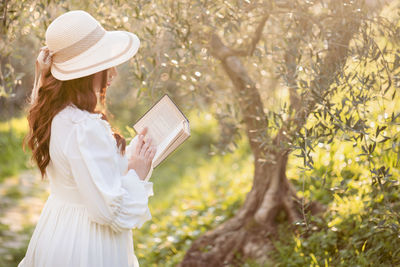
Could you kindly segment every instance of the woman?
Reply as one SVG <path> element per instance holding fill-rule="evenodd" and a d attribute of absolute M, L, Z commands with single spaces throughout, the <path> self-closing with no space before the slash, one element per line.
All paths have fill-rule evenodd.
<path fill-rule="evenodd" d="M 49 26 L 46 32 L 46 47 L 42 48 L 36 63 L 35 85 L 31 97 L 31 104 L 28 117 L 30 132 L 27 137 L 28 145 L 43 177 L 49 179 L 51 192 L 45 204 L 30 242 L 25 256 L 18 266 L 55 266 L 59 267 L 66 266 L 140 266 L 134 254 L 131 228 L 140 227 L 151 218 L 148 206 L 148 197 L 153 195 L 153 184 L 148 181 L 153 169 L 151 163 L 156 151 L 146 133 L 147 128 L 127 146 L 123 137 L 112 130 L 103 114 L 95 110 L 98 99 L 104 104 L 106 91 L 116 73 L 115 66 L 128 60 L 135 55 L 141 41 L 132 33 L 121 31 L 105 31 L 93 17 L 84 11 L 70 11 L 55 19 Z"/>

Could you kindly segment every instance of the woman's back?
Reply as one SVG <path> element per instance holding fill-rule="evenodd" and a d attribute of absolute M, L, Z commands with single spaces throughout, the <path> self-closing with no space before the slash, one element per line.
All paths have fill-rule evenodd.
<path fill-rule="evenodd" d="M 95 114 L 79 109 L 73 105 L 69 105 L 55 116 L 51 124 L 51 133 L 49 150 L 51 159 L 46 169 L 46 173 L 50 183 L 50 195 L 46 202 L 28 247 L 26 256 L 18 266 L 138 266 L 137 260 L 134 254 L 131 228 L 138 227 L 151 218 L 148 206 L 148 197 L 153 194 L 152 183 L 140 180 L 138 176 L 134 170 L 127 170 L 127 158 L 119 153 L 109 124 L 101 118 L 101 114 Z M 127 152 L 133 148 L 132 142 L 127 148 Z"/>
<path fill-rule="evenodd" d="M 74 266 L 139 266 L 133 250 L 132 228 L 142 226 L 144 222 L 151 218 L 147 198 L 153 194 L 153 184 L 147 181 L 152 172 L 152 161 L 156 152 L 156 147 L 151 145 L 151 138 L 145 139 L 147 128 L 125 148 L 126 140 L 117 131 L 113 132 L 104 115 L 97 113 L 96 108 L 99 100 L 102 105 L 106 106 L 106 91 L 117 74 L 116 66 L 127 61 L 137 53 L 141 42 L 134 33 L 123 31 L 106 31 L 96 19 L 83 10 L 73 10 L 59 16 L 46 29 L 46 46 L 41 48 L 35 64 L 35 77 L 28 114 L 29 129 L 27 143 L 43 177 L 47 177 L 50 182 L 50 194 L 45 204 L 29 244 L 25 257 L 18 266 L 54 267 Z M 60 111 L 59 106 L 66 106 Z"/>

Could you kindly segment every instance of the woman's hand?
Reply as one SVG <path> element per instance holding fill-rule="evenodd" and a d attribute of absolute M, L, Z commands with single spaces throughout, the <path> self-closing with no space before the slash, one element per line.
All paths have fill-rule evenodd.
<path fill-rule="evenodd" d="M 128 160 L 128 169 L 134 169 L 138 175 L 141 180 L 144 180 L 150 170 L 151 164 L 153 159 L 156 152 L 156 147 L 151 145 L 152 141 L 150 137 L 145 142 L 144 140 L 147 133 L 148 128 L 146 126 L 140 134 L 138 138 L 138 142 L 131 157 Z"/>

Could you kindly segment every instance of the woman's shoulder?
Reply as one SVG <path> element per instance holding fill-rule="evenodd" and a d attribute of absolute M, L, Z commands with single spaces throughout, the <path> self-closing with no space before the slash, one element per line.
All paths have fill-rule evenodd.
<path fill-rule="evenodd" d="M 52 131 L 60 140 L 64 139 L 65 143 L 78 139 L 84 142 L 95 143 L 112 144 L 116 143 L 111 127 L 108 122 L 102 119 L 102 115 L 97 113 L 91 113 L 85 110 L 80 109 L 73 105 L 69 105 L 62 110 L 53 118 L 52 127 Z"/>
<path fill-rule="evenodd" d="M 102 120 L 101 118 L 101 114 L 93 113 L 91 113 L 85 110 L 80 109 L 74 105 L 70 104 L 64 108 L 59 112 L 55 115 L 54 119 L 59 121 L 68 122 L 76 124 L 86 123 L 88 121 L 86 120 L 97 121 Z"/>
<path fill-rule="evenodd" d="M 54 117 L 53 122 L 53 127 L 62 132 L 69 132 L 73 129 L 77 129 L 80 134 L 85 134 L 94 135 L 99 138 L 103 136 L 112 137 L 113 133 L 112 129 L 110 125 L 106 120 L 102 119 L 102 114 L 96 113 L 91 113 L 85 110 L 80 109 L 72 104 L 62 110 Z M 116 140 L 113 137 L 112 140 Z"/>

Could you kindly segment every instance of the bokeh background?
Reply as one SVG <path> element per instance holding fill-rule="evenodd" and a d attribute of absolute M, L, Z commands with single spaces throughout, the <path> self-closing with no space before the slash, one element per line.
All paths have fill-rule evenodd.
<path fill-rule="evenodd" d="M 164 94 L 168 93 L 190 120 L 191 137 L 158 167 L 152 174 L 155 194 L 150 201 L 152 220 L 133 232 L 135 251 L 142 266 L 176 266 L 182 261 L 189 250 L 212 255 L 198 260 L 198 266 L 219 257 L 231 265 L 248 266 L 400 266 L 400 190 L 399 186 L 400 134 L 400 101 L 398 92 L 400 84 L 400 1 L 295 0 L 257 1 L 243 0 L 109 1 L 0 0 L 0 266 L 16 266 L 25 254 L 28 243 L 49 192 L 48 180 L 42 181 L 36 166 L 30 161 L 30 152 L 22 149 L 23 138 L 27 132 L 27 99 L 32 88 L 35 62 L 40 47 L 44 45 L 45 30 L 52 20 L 69 10 L 82 9 L 92 14 L 108 30 L 127 30 L 136 33 L 142 41 L 139 51 L 132 60 L 117 67 L 119 74 L 108 91 L 107 104 L 111 125 L 130 140 L 135 134 L 130 126 Z M 219 250 L 213 256 L 211 247 L 222 248 L 212 240 L 202 239 L 206 244 L 200 249 L 191 247 L 207 232 L 226 222 L 237 219 L 249 192 L 259 192 L 253 206 L 247 209 L 246 222 L 229 236 L 231 244 L 251 244 L 242 234 L 247 231 L 249 239 L 256 232 L 269 234 L 256 241 L 259 254 L 247 251 L 245 245 L 238 245 L 228 251 Z M 263 203 L 275 211 L 264 216 L 255 215 Z M 265 170 L 274 170 L 275 166 L 282 171 L 279 177 Z M 263 201 L 268 192 L 275 196 L 272 200 Z M 291 202 L 292 210 L 281 205 Z M 287 193 L 288 184 L 292 190 L 293 196 Z"/>

